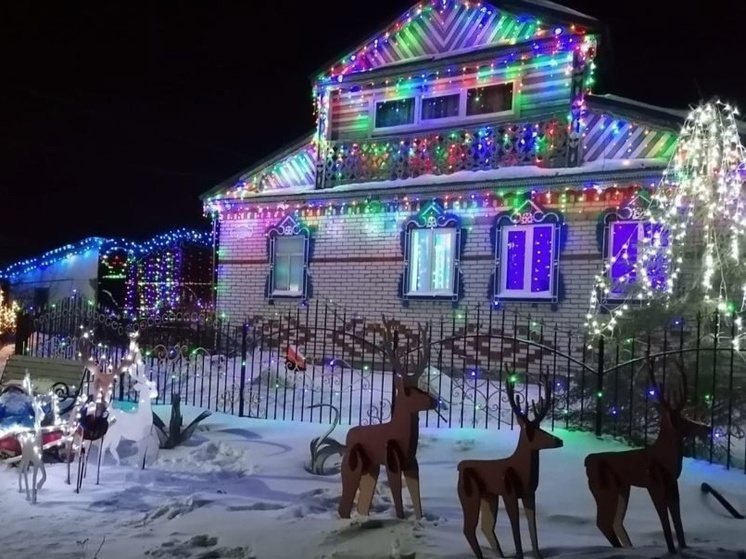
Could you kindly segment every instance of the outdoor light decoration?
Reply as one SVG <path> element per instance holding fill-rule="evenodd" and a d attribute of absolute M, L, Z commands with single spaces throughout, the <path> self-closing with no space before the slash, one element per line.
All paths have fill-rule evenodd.
<path fill-rule="evenodd" d="M 0 334 L 14 332 L 16 327 L 16 317 L 20 308 L 17 302 L 13 301 L 8 304 L 4 302 L 4 297 L 2 292 L 0 289 Z"/>
<path fill-rule="evenodd" d="M 676 152 L 642 217 L 650 232 L 642 238 L 630 277 L 631 288 L 626 299 L 617 306 L 608 307 L 603 297 L 610 292 L 609 270 L 615 260 L 628 258 L 625 247 L 604 265 L 604 269 L 595 279 L 586 326 L 594 336 L 613 332 L 622 316 L 631 306 L 661 298 L 668 304 L 678 284 L 686 252 L 698 248 L 703 248 L 701 266 L 695 271 L 705 309 L 728 315 L 746 310 L 746 268 L 743 257 L 746 216 L 742 187 L 746 174 L 746 153 L 741 143 L 736 118 L 738 111 L 731 106 L 717 102 L 701 105 L 690 113 L 682 129 Z M 726 278 L 743 278 L 738 285 L 728 285 Z M 740 337 L 741 321 L 737 316 L 735 321 Z"/>

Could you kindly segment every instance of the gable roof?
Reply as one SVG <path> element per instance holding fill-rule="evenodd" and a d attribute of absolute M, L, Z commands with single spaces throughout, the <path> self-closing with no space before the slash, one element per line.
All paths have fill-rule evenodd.
<path fill-rule="evenodd" d="M 486 3 L 467 0 L 424 0 L 406 12 L 387 27 L 353 48 L 343 57 L 330 61 L 317 72 L 314 81 L 331 81 L 344 76 L 447 52 L 461 52 L 524 42 L 567 32 L 565 26 L 588 31 L 600 29 L 602 25 L 594 18 L 547 0 L 496 0 L 500 7 Z"/>
<path fill-rule="evenodd" d="M 270 190 L 275 189 L 308 186 L 315 185 L 316 147 L 315 138 L 316 134 L 314 130 L 262 159 L 247 169 L 240 171 L 201 195 L 199 199 L 204 200 L 225 194 L 230 190 L 241 190 L 246 192 Z"/>

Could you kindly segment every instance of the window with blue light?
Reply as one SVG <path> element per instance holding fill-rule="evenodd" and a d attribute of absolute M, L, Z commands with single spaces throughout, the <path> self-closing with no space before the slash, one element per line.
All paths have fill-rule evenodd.
<path fill-rule="evenodd" d="M 416 99 L 413 97 L 401 99 L 377 102 L 376 104 L 375 119 L 375 128 L 386 128 L 410 125 L 415 123 L 415 115 Z"/>
<path fill-rule="evenodd" d="M 401 280 L 401 296 L 403 300 L 414 299 L 437 299 L 457 302 L 460 296 L 461 275 L 460 268 L 460 256 L 464 239 L 462 232 L 460 219 L 456 215 L 444 212 L 442 205 L 437 201 L 431 201 L 424 206 L 421 211 L 407 220 L 404 225 L 402 245 L 404 256 L 404 268 Z"/>
<path fill-rule="evenodd" d="M 496 220 L 495 251 L 495 270 L 493 299 L 515 300 L 556 301 L 558 294 L 559 247 L 560 215 L 552 212 L 547 213 L 529 200 L 518 210 L 501 214 Z"/>
<path fill-rule="evenodd" d="M 638 260 L 643 257 L 646 245 L 654 245 L 664 248 L 668 246 L 669 240 L 668 230 L 663 229 L 662 225 L 644 221 L 627 220 L 609 222 L 606 256 L 609 265 L 608 272 L 610 283 L 610 290 L 605 297 L 610 300 L 625 298 L 631 286 L 638 281 L 637 274 Z M 667 279 L 667 264 L 661 251 L 656 251 L 656 257 L 652 258 L 646 266 L 646 272 L 653 288 L 657 290 L 665 290 Z"/>
<path fill-rule="evenodd" d="M 308 285 L 309 277 L 308 268 L 310 256 L 310 230 L 293 216 L 287 216 L 277 225 L 268 230 L 268 247 L 270 263 L 270 271 L 267 283 L 267 295 L 268 299 L 281 298 L 306 298 L 308 293 Z"/>

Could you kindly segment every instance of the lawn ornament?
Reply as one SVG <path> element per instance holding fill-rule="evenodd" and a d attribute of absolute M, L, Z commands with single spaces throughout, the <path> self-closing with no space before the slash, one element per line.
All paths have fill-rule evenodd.
<path fill-rule="evenodd" d="M 357 510 L 362 515 L 368 516 L 381 466 L 387 470 L 389 484 L 398 518 L 404 518 L 402 498 L 402 474 L 406 482 L 415 510 L 415 516 L 418 520 L 422 515 L 419 481 L 419 468 L 416 457 L 419 434 L 419 412 L 437 409 L 438 400 L 417 387 L 417 381 L 428 365 L 430 354 L 428 328 L 419 327 L 420 339 L 419 360 L 412 375 L 406 375 L 406 371 L 400 360 L 394 340 L 396 329 L 393 322 L 383 317 L 383 345 L 393 369 L 395 391 L 391 420 L 381 424 L 357 426 L 348 431 L 341 468 L 343 491 L 338 511 L 342 518 L 349 518 L 355 497 L 359 490 Z"/>
<path fill-rule="evenodd" d="M 530 420 L 516 399 L 512 373 L 506 385 L 508 400 L 520 429 L 516 450 L 510 457 L 493 460 L 464 460 L 458 464 L 459 476 L 457 490 L 463 513 L 463 532 L 476 557 L 484 559 L 476 535 L 476 529 L 481 515 L 481 527 L 494 552 L 503 557 L 503 553 L 495 533 L 499 497 L 503 498 L 511 526 L 517 557 L 523 559 L 523 553 L 520 530 L 519 499 L 522 503 L 527 520 L 534 557 L 540 558 L 536 524 L 536 501 L 535 496 L 539 481 L 539 450 L 559 448 L 563 446 L 562 440 L 540 428 L 540 424 L 552 406 L 551 382 L 547 375 L 542 377 L 544 393 L 538 404 L 532 402 L 534 418 Z"/>
<path fill-rule="evenodd" d="M 41 398 L 35 395 L 33 399 L 34 421 L 34 428 L 32 432 L 20 434 L 18 438 L 21 448 L 21 457 L 19 465 L 19 478 L 18 482 L 19 492 L 23 492 L 22 482 L 25 487 L 26 497 L 30 503 L 37 504 L 37 493 L 43 486 L 47 478 L 43 458 L 42 422 L 45 415 Z M 29 471 L 33 467 L 32 486 L 29 486 Z M 31 390 L 30 381 L 27 373 L 26 378 L 29 382 L 28 389 Z M 41 473 L 41 479 L 37 480 L 39 473 Z"/>
<path fill-rule="evenodd" d="M 331 475 L 337 472 L 325 470 L 325 465 L 328 459 L 335 455 L 343 456 L 345 451 L 345 445 L 330 437 L 331 434 L 339 424 L 340 416 L 340 412 L 338 408 L 330 404 L 316 404 L 308 407 L 308 409 L 313 409 L 323 407 L 328 407 L 332 409 L 334 413 L 334 419 L 332 425 L 322 436 L 312 439 L 310 446 L 311 459 L 309 463 L 305 468 L 307 472 L 320 476 Z"/>
<path fill-rule="evenodd" d="M 286 369 L 290 371 L 305 371 L 307 368 L 307 362 L 305 357 L 301 351 L 294 345 L 289 345 L 286 352 L 285 365 Z"/>
<path fill-rule="evenodd" d="M 672 520 L 680 549 L 685 549 L 686 543 L 681 516 L 678 483 L 683 461 L 683 439 L 691 437 L 707 438 L 711 431 L 707 425 L 682 416 L 687 399 L 688 389 L 687 377 L 682 360 L 675 360 L 680 374 L 681 391 L 677 399 L 666 396 L 656 380 L 654 371 L 655 361 L 648 356 L 646 369 L 660 416 L 660 429 L 657 439 L 647 448 L 616 452 L 609 452 L 590 454 L 585 461 L 588 484 L 597 505 L 597 526 L 613 547 L 633 547 L 623 524 L 632 485 L 647 489 L 660 520 L 669 553 L 676 553 L 670 523 Z"/>
<path fill-rule="evenodd" d="M 111 410 L 109 414 L 109 426 L 101 450 L 101 456 L 105 454 L 107 450 L 111 453 L 118 466 L 121 462 L 117 449 L 122 440 L 134 441 L 138 447 L 138 463 L 143 463 L 141 454 L 143 450 L 141 443 L 152 434 L 153 423 L 152 400 L 158 397 L 157 385 L 147 378 L 141 353 L 135 336 L 131 338 L 129 353 L 127 359 L 134 363 L 127 368 L 133 383 L 133 388 L 138 395 L 138 405 L 136 411 L 128 413 L 122 410 Z"/>

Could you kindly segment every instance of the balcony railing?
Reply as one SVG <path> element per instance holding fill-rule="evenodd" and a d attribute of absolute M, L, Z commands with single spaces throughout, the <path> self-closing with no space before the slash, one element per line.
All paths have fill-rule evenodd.
<path fill-rule="evenodd" d="M 566 125 L 555 118 L 539 122 L 513 123 L 493 125 L 483 125 L 447 131 L 432 131 L 385 138 L 374 138 L 362 141 L 332 141 L 328 145 L 324 168 L 318 176 L 320 188 L 328 188 L 344 184 L 414 178 L 425 175 L 442 176 L 458 172 L 496 169 L 505 167 L 535 165 L 546 168 L 561 167 L 567 164 L 569 132 Z"/>

